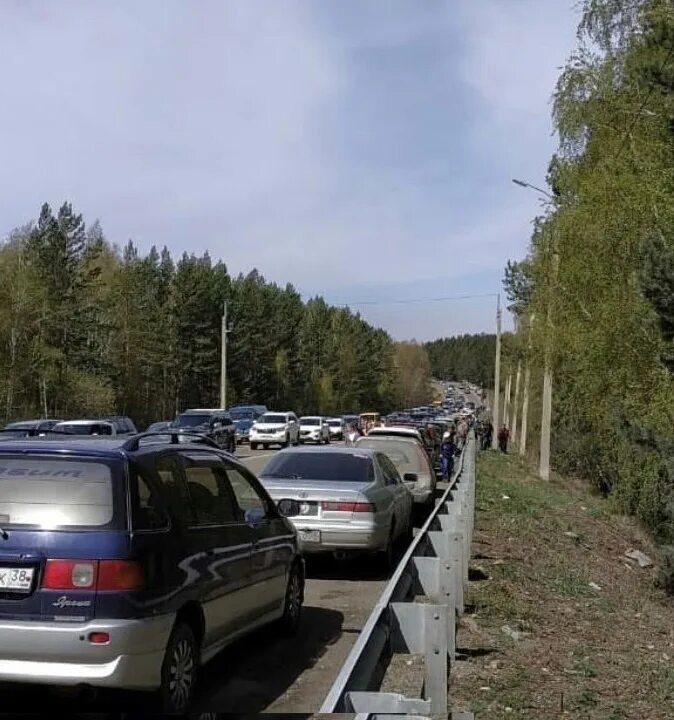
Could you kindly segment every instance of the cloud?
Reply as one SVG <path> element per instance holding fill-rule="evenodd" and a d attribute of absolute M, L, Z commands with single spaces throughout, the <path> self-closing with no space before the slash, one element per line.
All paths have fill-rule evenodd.
<path fill-rule="evenodd" d="M 174 253 L 208 251 L 238 273 L 256 267 L 271 280 L 296 284 L 306 295 L 321 291 L 336 300 L 360 297 L 383 300 L 407 293 L 442 294 L 444 286 L 478 294 L 498 291 L 504 262 L 525 252 L 533 216 L 540 210 L 536 197 L 509 183 L 513 175 L 541 184 L 553 145 L 548 100 L 561 65 L 573 45 L 576 17 L 566 2 L 555 0 L 449 0 L 439 2 L 356 0 L 284 0 L 202 0 L 197 3 L 168 0 L 51 3 L 44 0 L 0 4 L 0 78 L 5 109 L 0 136 L 4 193 L 0 194 L 0 233 L 35 217 L 41 202 L 68 199 L 91 221 L 98 216 L 109 239 L 121 243 L 132 236 L 143 249 L 166 243 Z M 419 306 L 362 310 L 401 338 L 492 327 L 492 308 L 465 305 L 456 312 Z"/>

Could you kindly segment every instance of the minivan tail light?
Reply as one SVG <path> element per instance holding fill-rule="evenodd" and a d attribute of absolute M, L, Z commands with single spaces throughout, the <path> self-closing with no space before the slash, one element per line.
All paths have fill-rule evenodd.
<path fill-rule="evenodd" d="M 47 560 L 42 585 L 46 589 L 60 590 L 93 589 L 96 585 L 98 561 L 68 560 Z"/>
<path fill-rule="evenodd" d="M 139 563 L 133 561 L 119 560 L 101 560 L 99 566 L 97 590 L 133 590 L 141 588 L 144 583 L 144 579 L 142 569 Z"/>
<path fill-rule="evenodd" d="M 46 563 L 42 585 L 43 589 L 60 590 L 133 590 L 141 588 L 145 584 L 141 566 L 134 561 L 120 560 L 59 560 L 49 559 Z"/>
<path fill-rule="evenodd" d="M 326 501 L 321 503 L 322 510 L 332 511 L 353 512 L 362 512 L 373 513 L 375 510 L 374 505 L 370 503 L 354 502 L 330 502 Z"/>

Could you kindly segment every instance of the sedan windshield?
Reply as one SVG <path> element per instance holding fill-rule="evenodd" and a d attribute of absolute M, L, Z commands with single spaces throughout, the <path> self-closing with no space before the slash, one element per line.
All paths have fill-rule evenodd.
<path fill-rule="evenodd" d="M 429 473 L 428 464 L 422 451 L 416 442 L 402 441 L 397 441 L 392 438 L 385 438 L 365 437 L 357 440 L 356 445 L 360 448 L 365 448 L 382 452 L 389 457 L 396 467 L 401 475 L 408 473 Z"/>
<path fill-rule="evenodd" d="M 188 413 L 184 413 L 177 416 L 176 422 L 176 426 L 181 427 L 195 427 L 201 425 L 208 424 L 211 416 L 208 414 Z"/>
<path fill-rule="evenodd" d="M 320 425 L 320 419 L 318 418 L 314 418 L 311 417 L 307 418 L 300 418 L 300 423 L 301 425 L 310 426 L 316 426 Z"/>
<path fill-rule="evenodd" d="M 338 420 L 329 420 L 327 424 L 331 427 L 341 427 L 342 423 L 342 421 Z"/>
<path fill-rule="evenodd" d="M 281 415 L 273 414 L 265 414 L 259 418 L 258 423 L 263 424 L 285 424 L 286 420 L 285 416 Z"/>
<path fill-rule="evenodd" d="M 319 453 L 301 452 L 286 453 L 277 454 L 268 464 L 262 475 L 269 478 L 306 479 L 321 481 L 354 482 L 365 483 L 372 481 L 371 460 L 370 455 L 355 453 L 337 453 L 323 452 Z"/>

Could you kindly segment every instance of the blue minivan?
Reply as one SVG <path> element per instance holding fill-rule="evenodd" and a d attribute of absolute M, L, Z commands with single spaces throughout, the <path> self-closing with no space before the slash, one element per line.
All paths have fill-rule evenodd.
<path fill-rule="evenodd" d="M 111 439 L 33 439 L 0 443 L 0 681 L 155 691 L 163 713 L 188 710 L 195 688 L 198 668 L 236 638 L 267 623 L 276 622 L 280 630 L 291 633 L 297 631 L 304 594 L 304 569 L 294 529 L 285 516 L 299 512 L 293 500 L 274 503 L 252 473 L 234 458 L 200 438 L 189 444 L 175 434 Z"/>

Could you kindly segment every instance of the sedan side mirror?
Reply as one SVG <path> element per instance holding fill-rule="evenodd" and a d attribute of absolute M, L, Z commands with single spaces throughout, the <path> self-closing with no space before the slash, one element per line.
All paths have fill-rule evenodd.
<path fill-rule="evenodd" d="M 289 517 L 298 516 L 300 513 L 300 505 L 297 500 L 289 499 L 283 499 L 278 502 L 277 507 L 280 514 L 285 517 Z"/>
<path fill-rule="evenodd" d="M 405 473 L 403 477 L 404 482 L 414 483 L 418 481 L 418 475 L 415 473 Z"/>

